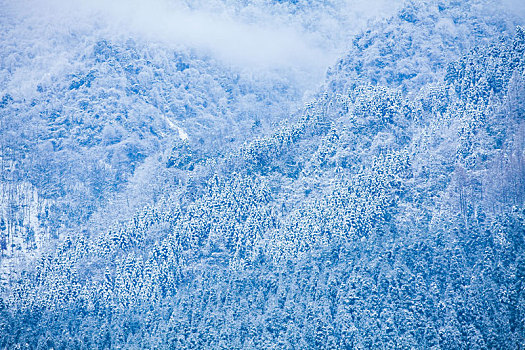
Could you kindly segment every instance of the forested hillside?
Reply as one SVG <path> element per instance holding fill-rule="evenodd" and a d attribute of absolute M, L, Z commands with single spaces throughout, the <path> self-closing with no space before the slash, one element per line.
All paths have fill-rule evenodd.
<path fill-rule="evenodd" d="M 522 349 L 525 345 L 525 31 L 520 18 L 486 1 L 448 2 L 407 2 L 391 17 L 373 20 L 345 46 L 345 52 L 327 71 L 325 82 L 312 94 L 291 75 L 272 71 L 257 75 L 195 52 L 148 45 L 136 40 L 92 40 L 75 54 L 77 64 L 36 85 L 29 95 L 14 88 L 21 60 L 17 47 L 0 51 L 3 93 L 0 106 L 1 162 L 2 293 L 0 297 L 0 348 L 309 349 Z M 315 11 L 299 1 L 285 4 L 308 20 Z M 21 29 L 7 20 L 2 40 Z M 338 2 L 326 2 L 324 9 L 337 9 Z M 305 92 L 311 100 L 300 108 Z"/>
<path fill-rule="evenodd" d="M 19 25 L 5 28 L 6 44 L 1 54 L 5 87 L 0 97 L 1 167 L 3 233 L 0 242 L 9 255 L 28 250 L 49 238 L 73 234 L 92 225 L 89 218 L 101 208 L 108 215 L 107 204 L 116 200 L 127 203 L 116 210 L 109 209 L 111 219 L 132 202 L 128 215 L 168 191 L 170 174 L 163 177 L 160 184 L 143 178 L 162 171 L 168 161 L 170 149 L 191 148 L 194 163 L 215 156 L 288 116 L 300 97 L 297 87 L 290 84 L 289 77 L 276 74 L 257 75 L 226 67 L 212 59 L 200 58 L 189 51 L 178 51 L 136 42 L 131 39 L 109 41 L 95 35 L 88 36 L 80 46 L 75 38 L 85 33 L 71 33 L 60 39 L 56 49 L 45 47 L 52 52 L 41 53 L 41 48 L 27 49 L 37 45 L 32 36 L 37 29 L 21 34 Z M 36 64 L 49 64 L 58 58 L 62 59 L 40 78 L 28 70 Z M 15 42 L 22 35 L 28 36 L 25 43 Z"/>

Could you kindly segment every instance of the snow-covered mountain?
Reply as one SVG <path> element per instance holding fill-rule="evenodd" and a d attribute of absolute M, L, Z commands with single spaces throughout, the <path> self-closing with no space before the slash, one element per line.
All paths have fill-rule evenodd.
<path fill-rule="evenodd" d="M 365 2 L 329 1 L 168 2 L 113 4 L 78 2 L 79 10 L 59 1 L 10 4 L 2 17 L 0 64 L 1 249 L 0 344 L 6 348 L 282 348 L 419 348 L 423 349 L 520 348 L 525 341 L 525 163 L 525 37 L 519 3 L 476 1 L 459 2 L 411 1 L 389 4 L 377 0 L 378 12 Z M 318 77 L 322 69 L 328 71 L 322 83 Z M 58 30 L 57 19 L 68 25 Z"/>

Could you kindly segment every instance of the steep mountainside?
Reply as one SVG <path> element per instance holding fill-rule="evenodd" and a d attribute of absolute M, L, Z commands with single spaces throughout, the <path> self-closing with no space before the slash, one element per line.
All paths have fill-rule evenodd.
<path fill-rule="evenodd" d="M 349 52 L 329 72 L 323 88 L 312 101 L 295 114 L 285 102 L 298 96 L 275 76 L 268 94 L 263 94 L 269 83 L 243 83 L 243 78 L 208 63 L 182 54 L 158 62 L 162 48 L 152 57 L 136 43 L 95 42 L 89 54 L 87 68 L 71 75 L 65 86 L 43 88 L 34 105 L 5 93 L 2 104 L 5 117 L 20 110 L 20 119 L 5 118 L 4 130 L 24 130 L 10 123 L 42 123 L 32 133 L 4 145 L 10 151 L 22 147 L 48 152 L 48 158 L 14 157 L 5 173 L 22 182 L 30 174 L 40 174 L 31 186 L 56 191 L 46 195 L 56 205 L 79 206 L 57 211 L 85 223 L 79 212 L 99 221 L 99 230 L 75 230 L 74 224 L 55 247 L 11 271 L 0 303 L 1 347 L 51 348 L 370 349 L 519 349 L 525 342 L 525 30 L 521 27 L 510 29 L 506 18 L 475 16 L 476 1 L 465 4 L 406 6 L 398 15 L 357 36 Z M 130 216 L 102 219 L 101 198 Z M 43 100 L 63 97 L 70 105 L 55 102 L 56 115 L 38 109 Z M 463 29 L 458 36 L 434 24 L 450 20 Z M 425 49 L 427 34 L 440 44 L 437 55 Z M 81 179 L 63 188 L 56 174 Z M 132 214 L 125 201 L 128 193 L 141 209 Z M 101 176 L 89 191 L 77 189 L 95 177 Z M 385 36 L 397 42 L 387 54 Z M 289 121 L 276 126 L 283 113 L 290 113 Z M 83 140 L 76 128 L 93 132 Z M 202 119 L 205 114 L 219 111 L 215 119 Z M 494 37 L 498 27 L 505 30 L 501 38 Z M 95 172 L 82 181 L 86 168 Z M 44 171 L 49 163 L 60 171 Z M 80 201 L 75 190 L 88 196 Z M 458 47 L 445 47 L 451 42 L 458 42 Z M 98 209 L 89 210 L 90 200 Z"/>

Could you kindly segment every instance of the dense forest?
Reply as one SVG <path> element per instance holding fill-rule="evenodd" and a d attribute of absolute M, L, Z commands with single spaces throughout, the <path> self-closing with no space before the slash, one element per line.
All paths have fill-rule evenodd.
<path fill-rule="evenodd" d="M 1 16 L 0 51 L 0 279 L 0 348 L 12 349 L 104 349 L 108 348 L 211 349 L 525 349 L 525 26 L 517 13 L 487 1 L 467 1 L 405 1 L 388 16 L 371 19 L 343 45 L 344 53 L 327 68 L 325 79 L 314 89 L 283 68 L 256 73 L 230 65 L 196 50 L 173 48 L 131 37 L 109 37 L 102 31 L 83 38 L 83 45 L 71 44 L 68 37 L 57 37 L 55 45 L 71 55 L 54 65 L 52 74 L 23 87 L 22 81 L 31 77 L 31 69 L 49 61 L 36 52 L 43 49 L 8 15 Z M 335 12 L 342 2 L 253 1 L 243 5 L 289 12 L 309 21 L 317 11 Z M 20 38 L 26 38 L 27 51 L 21 51 Z"/>

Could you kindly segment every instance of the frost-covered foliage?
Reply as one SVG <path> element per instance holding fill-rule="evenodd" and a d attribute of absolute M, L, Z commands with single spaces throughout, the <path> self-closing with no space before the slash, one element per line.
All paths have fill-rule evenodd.
<path fill-rule="evenodd" d="M 48 206 L 62 206 L 56 211 L 76 220 L 69 230 L 61 230 L 60 219 L 38 214 L 19 214 L 19 227 L 29 227 L 23 216 L 48 218 L 38 224 L 59 237 L 54 244 L 25 257 L 3 277 L 6 284 L 0 299 L 0 347 L 31 348 L 317 349 L 521 349 L 525 340 L 525 29 L 504 24 L 509 18 L 484 17 L 475 11 L 480 2 L 460 3 L 407 5 L 397 16 L 356 37 L 349 54 L 330 70 L 323 90 L 299 112 L 290 113 L 290 120 L 275 126 L 288 99 L 298 98 L 292 87 L 257 83 L 232 70 L 221 70 L 218 63 L 158 48 L 154 56 L 139 44 L 96 41 L 89 52 L 87 67 L 40 91 L 33 103 L 4 93 L 1 111 L 6 170 L 2 170 L 6 186 L 38 195 L 20 197 L 27 210 L 52 213 Z M 391 54 L 384 54 L 385 36 L 392 35 L 398 43 L 407 32 L 415 43 L 410 50 L 395 45 Z M 459 22 L 461 37 L 448 37 L 450 28 L 434 27 L 436 20 Z M 78 181 L 58 181 L 55 176 L 78 176 Z M 424 49 L 435 42 L 439 58 Z M 2 204 L 2 211 L 13 214 L 12 206 Z M 36 206 L 43 192 L 49 202 Z M 215 118 L 204 121 L 202 115 L 214 112 Z M 97 223 L 97 230 L 87 230 L 87 223 Z M 3 220 L 0 230 L 11 234 Z M 375 44 L 360 49 L 367 39 Z M 458 47 L 444 48 L 456 39 Z M 430 43 L 422 39 L 434 32 Z M 251 93 L 258 98 L 246 104 Z M 505 29 L 500 39 L 493 33 Z M 351 62 L 361 62 L 359 70 Z"/>
<path fill-rule="evenodd" d="M 497 3 L 486 6 L 487 1 L 469 1 L 462 3 L 458 1 L 408 1 L 403 9 L 395 16 L 376 24 L 354 38 L 348 51 L 329 72 L 331 76 L 329 90 L 347 93 L 347 89 L 352 89 L 364 82 L 402 88 L 411 91 L 425 84 L 439 79 L 447 63 L 474 46 L 487 44 L 492 40 L 507 36 L 512 32 L 513 22 L 510 16 L 500 16 Z"/>
<path fill-rule="evenodd" d="M 179 51 L 128 40 L 107 40 L 100 36 L 87 36 L 83 33 L 72 33 L 61 39 L 56 50 L 72 51 L 62 58 L 61 66 L 36 68 L 34 60 L 49 63 L 53 59 L 35 48 L 36 39 L 21 43 L 15 42 L 23 28 L 15 25 L 5 29 L 6 43 L 2 52 L 2 81 L 5 85 L 0 94 L 2 183 L 15 188 L 30 183 L 42 200 L 37 205 L 47 207 L 40 215 L 48 232 L 75 232 L 82 228 L 94 213 L 127 188 L 138 206 L 148 203 L 167 189 L 159 188 L 156 193 L 134 195 L 132 191 L 143 190 L 129 185 L 140 181 L 143 173 L 157 167 L 174 166 L 173 157 L 181 145 L 198 150 L 192 158 L 193 163 L 208 157 L 215 157 L 226 149 L 268 129 L 276 122 L 288 116 L 296 100 L 300 99 L 299 91 L 289 78 L 276 73 L 254 74 L 226 66 L 208 58 L 196 56 L 190 50 Z M 6 202 L 14 207 L 4 210 L 3 219 L 11 223 L 25 204 L 11 196 L 6 189 Z M 3 235 L 9 250 L 24 249 L 25 245 L 10 238 L 26 236 L 25 228 L 13 223 L 19 231 Z M 25 216 L 24 221 L 31 221 L 31 227 L 41 225 Z M 85 41 L 78 47 L 76 36 L 82 36 Z M 43 77 L 36 78 L 30 68 L 37 70 Z M 164 178 L 176 176 L 165 174 Z"/>

